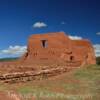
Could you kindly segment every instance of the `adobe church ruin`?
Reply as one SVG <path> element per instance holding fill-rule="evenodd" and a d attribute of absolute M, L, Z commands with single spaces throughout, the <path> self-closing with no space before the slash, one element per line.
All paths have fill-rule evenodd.
<path fill-rule="evenodd" d="M 65 33 L 61 32 L 56 32 L 58 33 L 39 34 L 36 34 L 29 37 L 28 44 L 27 48 L 28 46 L 27 52 L 21 59 L 24 63 L 43 64 L 52 64 L 54 63 L 61 64 L 65 63 L 63 64 L 69 65 L 69 64 L 74 66 L 75 65 L 77 66 L 91 64 L 95 64 L 96 62 L 95 57 L 94 50 L 92 46 L 92 45 L 89 40 L 71 40 Z"/>
<path fill-rule="evenodd" d="M 0 63 L 0 82 L 7 82 L 5 83 L 14 82 L 22 82 L 34 80 L 38 80 L 46 78 L 53 76 L 59 75 L 63 73 L 67 72 L 73 69 L 79 68 L 84 65 L 93 64 L 97 63 L 96 62 L 95 57 L 94 50 L 91 43 L 87 40 L 71 40 L 65 33 L 61 32 L 56 32 L 58 33 L 39 34 L 31 35 L 28 41 L 27 52 L 19 59 L 17 61 L 3 62 Z"/>

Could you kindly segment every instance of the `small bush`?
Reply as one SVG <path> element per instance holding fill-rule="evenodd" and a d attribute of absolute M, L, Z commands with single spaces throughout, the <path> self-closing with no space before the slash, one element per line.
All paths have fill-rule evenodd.
<path fill-rule="evenodd" d="M 99 66 L 100 64 L 100 57 L 97 57 L 96 60 L 96 62 Z"/>

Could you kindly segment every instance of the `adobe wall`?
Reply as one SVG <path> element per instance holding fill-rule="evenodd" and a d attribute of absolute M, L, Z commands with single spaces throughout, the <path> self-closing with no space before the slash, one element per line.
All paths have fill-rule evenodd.
<path fill-rule="evenodd" d="M 64 64 L 72 66 L 76 65 L 79 66 L 83 64 L 94 64 L 96 63 L 95 58 L 94 50 L 90 42 L 86 40 L 73 40 L 69 39 L 67 35 L 65 33 L 61 32 L 56 32 L 58 33 L 53 33 L 41 34 L 31 35 L 28 40 L 28 44 L 27 48 L 28 46 L 27 52 L 21 59 L 21 61 L 25 63 L 36 64 L 53 64 L 55 63 L 60 64 Z"/>
<path fill-rule="evenodd" d="M 80 48 L 82 50 L 83 56 L 85 59 L 86 60 L 82 59 L 84 60 L 82 61 L 86 61 L 86 64 L 96 64 L 96 60 L 95 56 L 94 49 L 90 41 L 88 40 L 73 40 L 73 44 L 74 44 L 76 48 Z M 81 54 L 80 56 L 82 56 Z"/>

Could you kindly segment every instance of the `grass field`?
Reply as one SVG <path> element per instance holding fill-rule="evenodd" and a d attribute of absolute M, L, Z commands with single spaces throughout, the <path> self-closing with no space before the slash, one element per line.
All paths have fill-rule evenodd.
<path fill-rule="evenodd" d="M 13 91 L 17 93 L 24 98 L 22 99 L 25 100 L 33 100 L 30 98 L 35 98 L 35 100 L 100 100 L 100 66 L 98 65 L 89 65 L 91 66 L 86 66 L 86 67 L 74 70 L 68 73 L 63 74 L 46 80 L 35 81 L 31 82 L 24 83 L 8 84 L 0 84 L 0 91 Z"/>

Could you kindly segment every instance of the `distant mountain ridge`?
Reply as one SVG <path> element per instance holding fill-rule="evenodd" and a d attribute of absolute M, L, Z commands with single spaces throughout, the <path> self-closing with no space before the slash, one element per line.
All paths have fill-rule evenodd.
<path fill-rule="evenodd" d="M 0 62 L 5 61 L 11 61 L 19 59 L 17 58 L 19 57 L 16 57 L 12 58 L 0 58 Z"/>

